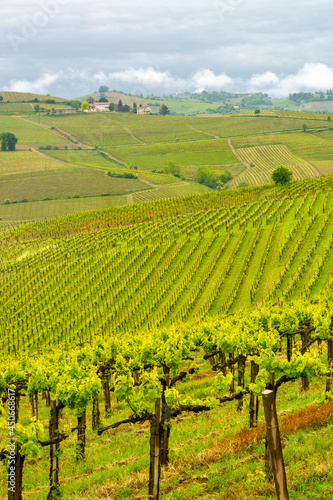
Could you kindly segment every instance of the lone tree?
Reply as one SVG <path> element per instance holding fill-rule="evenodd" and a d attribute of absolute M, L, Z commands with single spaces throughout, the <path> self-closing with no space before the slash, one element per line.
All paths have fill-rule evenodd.
<path fill-rule="evenodd" d="M 104 85 L 103 85 L 99 87 L 99 93 L 102 93 L 109 92 L 109 87 Z"/>
<path fill-rule="evenodd" d="M 259 115 L 260 113 L 260 109 L 256 109 L 254 112 L 255 115 Z"/>
<path fill-rule="evenodd" d="M 273 171 L 271 177 L 274 183 L 278 185 L 284 185 L 288 183 L 292 180 L 293 173 L 286 167 L 282 165 L 280 165 Z"/>
<path fill-rule="evenodd" d="M 84 102 L 81 104 L 81 108 L 83 112 L 84 111 L 89 110 L 89 104 L 88 102 Z"/>
<path fill-rule="evenodd" d="M 112 101 L 109 105 L 109 109 L 110 111 L 114 111 L 115 109 L 115 105 Z"/>
<path fill-rule="evenodd" d="M 118 102 L 117 109 L 117 111 L 122 112 L 123 110 L 123 104 L 121 98 Z"/>
<path fill-rule="evenodd" d="M 163 103 L 159 111 L 159 114 L 164 115 L 166 115 L 170 113 L 170 111 L 168 107 L 164 104 Z"/>
<path fill-rule="evenodd" d="M 1 148 L 2 151 L 15 151 L 16 145 L 18 141 L 17 137 L 13 134 L 9 132 L 5 132 L 0 134 Z"/>
<path fill-rule="evenodd" d="M 87 101 L 89 104 L 93 104 L 95 101 L 94 97 L 93 96 L 89 96 L 87 99 Z"/>

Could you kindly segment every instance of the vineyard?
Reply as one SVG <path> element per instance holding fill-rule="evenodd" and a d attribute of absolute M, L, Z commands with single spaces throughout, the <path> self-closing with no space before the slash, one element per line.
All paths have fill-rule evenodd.
<path fill-rule="evenodd" d="M 274 169 L 279 165 L 283 165 L 288 168 L 293 172 L 293 179 L 296 180 L 311 178 L 319 175 L 317 171 L 308 163 L 304 159 L 294 157 L 285 145 L 271 145 L 267 146 L 260 146 L 248 148 L 241 148 L 237 149 L 236 153 L 238 157 L 248 169 L 231 182 L 231 187 L 237 187 L 237 184 L 244 182 L 250 185 L 270 184 L 271 180 L 271 176 Z"/>
<path fill-rule="evenodd" d="M 333 232 L 333 185 L 331 176 L 295 181 L 286 187 L 262 186 L 170 198 L 171 189 L 186 189 L 192 183 L 173 182 L 129 195 L 135 197 L 160 191 L 167 198 L 21 224 L 0 226 L 1 259 L 0 334 L 1 353 L 0 391 L 3 403 L 13 406 L 18 440 L 15 446 L 15 484 L 23 486 L 23 499 L 88 498 L 145 499 L 148 493 L 155 499 L 198 498 L 274 499 L 274 488 L 266 478 L 265 468 L 270 460 L 264 445 L 265 427 L 260 394 L 267 387 L 276 392 L 279 416 L 285 424 L 287 473 L 292 495 L 312 499 L 326 498 L 332 487 L 329 454 L 332 406 L 329 396 L 332 390 Z M 317 423 L 307 441 L 315 473 L 305 477 L 293 463 L 304 464 L 300 443 L 308 422 Z M 120 171 L 124 168 L 90 151 L 73 151 L 70 157 L 98 172 L 104 161 Z M 251 148 L 253 157 L 244 156 L 243 162 L 280 154 L 291 161 L 296 161 L 285 147 L 262 146 Z M 7 430 L 3 411 L 0 417 L 0 458 L 7 460 L 5 444 Z M 2 499 L 6 493 L 6 467 L 0 465 Z M 150 172 L 151 180 L 164 175 Z M 249 148 L 239 148 L 237 154 L 247 153 Z M 52 151 L 56 156 L 67 152 Z M 316 469 L 317 460 L 323 469 Z"/>

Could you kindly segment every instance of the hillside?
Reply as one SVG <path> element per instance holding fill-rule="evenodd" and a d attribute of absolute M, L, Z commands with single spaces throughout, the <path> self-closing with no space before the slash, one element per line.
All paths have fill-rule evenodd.
<path fill-rule="evenodd" d="M 230 175 L 233 179 L 223 187 L 227 189 L 269 183 L 272 171 L 278 164 L 284 164 L 293 171 L 293 179 L 312 178 L 332 173 L 333 134 L 328 117 L 306 113 L 276 112 L 261 115 L 193 117 L 167 116 L 147 116 L 124 113 L 79 113 L 68 116 L 58 116 L 34 113 L 11 116 L 0 115 L 0 129 L 14 133 L 19 139 L 16 153 L 0 152 L 0 216 L 3 225 L 11 222 L 64 215 L 72 213 L 176 196 L 207 192 L 212 188 L 198 183 L 198 172 L 200 168 L 213 169 L 216 175 Z M 170 164 L 179 170 L 178 178 L 167 172 Z"/>
<path fill-rule="evenodd" d="M 279 419 L 283 422 L 283 443 L 290 493 L 296 498 L 306 490 L 309 500 L 320 500 L 332 490 L 330 443 L 332 431 L 332 403 L 321 398 L 329 379 L 326 368 L 332 307 L 333 184 L 331 176 L 293 182 L 289 187 L 263 186 L 155 201 L 39 221 L 0 229 L 2 256 L 0 271 L 1 395 L 13 377 L 26 392 L 20 396 L 19 421 L 29 433 L 23 477 L 23 498 L 46 499 L 49 488 L 49 448 L 34 447 L 36 433 L 30 419 L 32 403 L 44 432 L 42 440 L 48 439 L 49 421 L 54 421 L 55 432 L 70 435 L 60 446 L 60 485 L 64 499 L 106 498 L 136 500 L 146 499 L 149 470 L 149 434 L 152 430 L 151 417 L 137 408 L 151 409 L 168 373 L 176 380 L 163 411 L 179 408 L 171 419 L 170 462 L 162 468 L 159 498 L 187 500 L 189 494 L 197 499 L 273 500 L 275 493 L 264 472 L 264 443 L 265 423 L 260 402 L 257 426 L 247 429 L 252 402 L 247 387 L 253 380 L 252 365 L 258 363 L 258 384 L 250 390 L 259 395 L 270 370 L 274 369 L 277 377 L 294 375 L 278 394 Z M 302 351 L 304 345 L 298 337 L 293 356 L 285 332 L 300 332 L 309 320 L 319 335 Z M 238 374 L 229 390 L 233 368 L 226 372 L 219 366 L 227 359 L 238 365 Z M 66 404 L 61 412 L 41 400 L 43 395 Z M 5 499 L 6 468 L 0 463 L 0 493 Z M 99 426 L 104 435 L 98 435 L 92 420 L 97 404 L 100 409 Z M 210 395 L 222 397 L 223 404 L 212 405 Z M 6 426 L 0 426 L 1 449 L 5 440 Z M 243 391 L 243 405 L 236 391 Z M 76 458 L 80 449 L 86 458 Z M 20 380 L 28 373 L 29 383 Z M 80 421 L 83 411 L 88 420 Z"/>

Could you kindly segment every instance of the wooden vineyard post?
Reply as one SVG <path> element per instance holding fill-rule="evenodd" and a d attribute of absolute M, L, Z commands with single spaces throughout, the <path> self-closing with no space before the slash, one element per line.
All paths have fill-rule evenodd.
<path fill-rule="evenodd" d="M 267 430 L 267 438 L 271 456 L 277 497 L 277 500 L 289 500 L 289 496 L 288 491 L 281 442 L 276 409 L 274 391 L 270 390 L 266 390 L 262 392 L 263 403 Z"/>
<path fill-rule="evenodd" d="M 166 422 L 165 427 L 161 429 L 160 458 L 161 466 L 166 465 L 169 461 L 169 443 L 170 431 L 170 427 Z M 163 391 L 162 404 L 162 415 L 164 416 L 168 409 L 167 404 L 165 400 L 165 396 Z M 170 388 L 171 380 L 170 373 L 165 373 L 164 377 L 166 384 L 165 389 Z"/>
<path fill-rule="evenodd" d="M 332 390 L 333 367 L 333 321 L 332 321 L 329 334 L 330 335 L 329 339 L 327 343 L 328 357 L 328 369 L 329 371 L 327 376 L 326 387 L 326 395 L 328 396 L 329 394 Z"/>
<path fill-rule="evenodd" d="M 51 500 L 60 496 L 58 491 L 59 485 L 59 459 L 58 457 L 59 443 L 55 443 L 50 445 L 50 472 L 49 476 L 50 480 L 50 489 L 46 500 Z M 58 435 L 59 421 L 58 423 L 59 413 L 57 407 L 56 400 L 51 399 L 50 405 L 50 409 L 51 413 L 49 423 L 49 435 L 50 439 L 55 439 Z"/>
<path fill-rule="evenodd" d="M 36 418 L 37 421 L 38 419 L 38 393 L 37 391 L 32 394 L 32 406 L 33 414 Z"/>
<path fill-rule="evenodd" d="M 111 400 L 110 396 L 109 379 L 108 375 L 107 374 L 103 380 L 104 397 L 105 401 L 105 415 L 108 416 L 111 412 Z"/>
<path fill-rule="evenodd" d="M 268 481 L 272 482 L 274 479 L 272 460 L 270 449 L 268 443 L 267 434 L 266 432 L 265 443 L 265 469 Z M 269 375 L 269 388 L 274 391 L 275 379 L 275 372 L 271 371 Z"/>
<path fill-rule="evenodd" d="M 85 409 L 82 415 L 77 419 L 78 423 L 77 430 L 77 437 L 76 456 L 76 460 L 80 460 L 84 458 L 85 453 L 86 437 L 85 435 L 86 431 L 86 409 Z"/>
<path fill-rule="evenodd" d="M 238 386 L 244 389 L 245 385 L 245 373 L 246 361 L 246 357 L 242 355 L 241 355 L 238 362 Z M 243 397 L 239 400 L 238 404 L 237 411 L 241 411 L 241 410 L 243 406 Z"/>
<path fill-rule="evenodd" d="M 258 418 L 259 404 L 259 398 L 251 392 L 250 397 L 250 428 L 256 427 L 257 425 Z M 251 363 L 251 383 L 255 383 L 255 381 L 259 371 L 259 365 L 257 364 L 252 360 Z"/>
<path fill-rule="evenodd" d="M 160 468 L 160 445 L 161 435 L 160 431 L 161 411 L 161 399 L 159 396 L 156 401 L 155 408 L 155 414 L 152 420 L 150 430 L 150 462 L 149 481 L 149 485 L 148 498 L 152 500 L 159 500 L 159 490 Z"/>
<path fill-rule="evenodd" d="M 95 430 L 99 427 L 100 423 L 100 417 L 99 402 L 98 398 L 93 398 L 92 411 L 92 430 Z"/>
<path fill-rule="evenodd" d="M 233 363 L 230 367 L 230 371 L 233 377 L 230 386 L 230 393 L 233 394 L 234 392 L 234 383 L 235 385 L 234 378 L 234 367 Z M 229 355 L 229 360 L 233 360 L 234 358 L 234 356 L 231 352 Z"/>
<path fill-rule="evenodd" d="M 305 354 L 306 350 L 306 347 L 309 341 L 309 330 L 308 326 L 305 326 L 305 327 L 302 333 L 301 332 L 302 347 L 304 350 L 303 354 Z M 304 376 L 301 377 L 302 383 L 302 391 L 306 391 L 305 392 L 309 390 L 309 381 L 308 377 Z"/>

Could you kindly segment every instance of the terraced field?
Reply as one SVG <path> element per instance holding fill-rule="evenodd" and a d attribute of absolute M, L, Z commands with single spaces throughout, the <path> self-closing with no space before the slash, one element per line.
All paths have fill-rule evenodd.
<path fill-rule="evenodd" d="M 271 175 L 274 169 L 279 165 L 283 165 L 288 168 L 293 172 L 293 179 L 297 180 L 316 177 L 320 174 L 310 164 L 300 158 L 293 156 L 285 145 L 271 145 L 267 146 L 260 146 L 248 148 L 240 148 L 236 150 L 237 156 L 248 169 L 230 182 L 231 185 L 234 189 L 240 183 L 246 183 L 250 185 L 268 184 L 272 182 Z"/>

